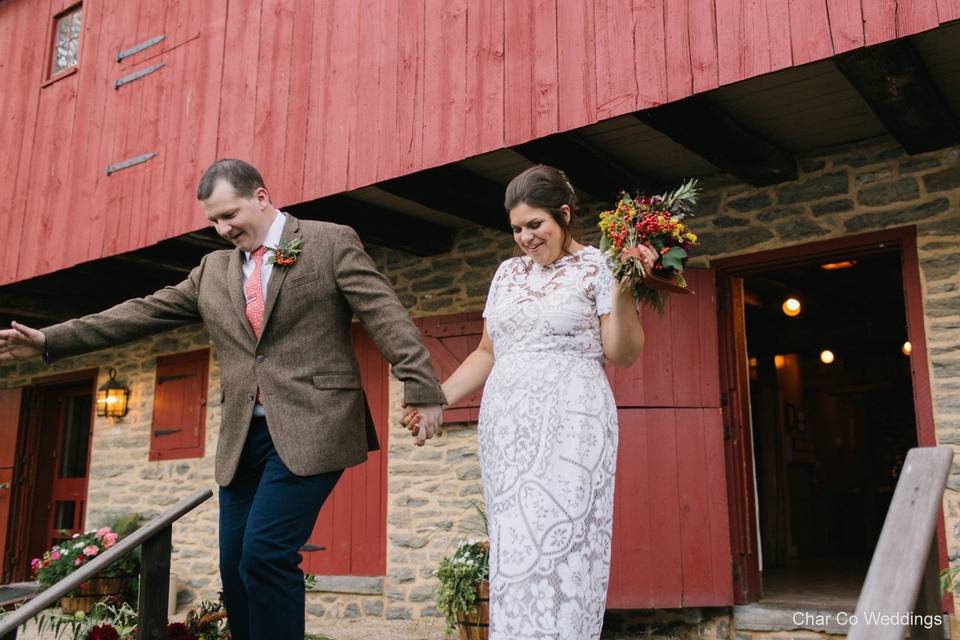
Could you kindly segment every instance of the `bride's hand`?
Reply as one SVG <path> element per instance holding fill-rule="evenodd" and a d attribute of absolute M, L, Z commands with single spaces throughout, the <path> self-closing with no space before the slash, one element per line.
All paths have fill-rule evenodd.
<path fill-rule="evenodd" d="M 644 277 L 652 271 L 659 257 L 658 253 L 649 243 L 645 243 L 636 247 L 626 249 L 621 252 L 621 259 L 625 260 L 631 258 L 635 258 L 640 261 Z"/>

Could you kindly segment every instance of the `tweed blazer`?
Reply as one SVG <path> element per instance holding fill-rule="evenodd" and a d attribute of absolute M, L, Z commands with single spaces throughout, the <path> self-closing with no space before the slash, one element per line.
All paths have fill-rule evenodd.
<path fill-rule="evenodd" d="M 404 400 L 408 403 L 434 404 L 446 402 L 419 333 L 385 277 L 379 273 L 351 227 L 315 221 L 300 221 L 288 215 L 282 234 L 284 243 L 301 237 L 303 250 L 294 266 L 273 268 L 267 289 L 263 330 L 258 341 L 246 317 L 242 278 L 242 249 L 212 251 L 182 282 L 145 297 L 127 301 L 105 311 L 45 328 L 47 361 L 128 342 L 150 334 L 201 321 L 205 324 L 220 361 L 222 417 L 216 457 L 216 481 L 228 486 L 235 474 L 251 419 L 257 388 L 261 391 L 268 427 L 279 457 L 295 475 L 310 475 L 342 469 L 362 462 L 378 444 L 361 383 L 349 333 L 353 315 L 358 317 L 404 387 Z"/>

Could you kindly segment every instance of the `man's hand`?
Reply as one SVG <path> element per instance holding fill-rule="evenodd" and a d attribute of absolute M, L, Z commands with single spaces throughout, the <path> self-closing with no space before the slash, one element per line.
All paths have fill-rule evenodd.
<path fill-rule="evenodd" d="M 11 322 L 11 329 L 0 330 L 0 362 L 8 362 L 18 360 L 24 360 L 42 355 L 45 347 L 45 337 L 42 332 L 16 322 Z"/>
<path fill-rule="evenodd" d="M 416 437 L 415 445 L 423 446 L 426 440 L 431 438 L 438 434 L 442 418 L 442 405 L 434 404 L 430 405 L 408 405 L 406 413 L 400 423 L 409 430 L 412 436 Z"/>

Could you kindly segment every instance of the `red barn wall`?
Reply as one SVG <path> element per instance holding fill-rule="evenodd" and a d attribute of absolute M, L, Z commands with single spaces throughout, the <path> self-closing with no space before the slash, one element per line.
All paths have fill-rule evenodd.
<path fill-rule="evenodd" d="M 755 76 L 930 29 L 960 17 L 960 0 L 527 0 L 203 0 L 85 0 L 79 71 L 45 84 L 54 17 L 75 3 L 68 0 L 0 0 L 0 172 L 8 186 L 0 204 L 0 236 L 8 250 L 0 254 L 0 285 L 145 246 L 205 225 L 193 195 L 201 170 L 218 156 L 249 158 L 262 169 L 277 204 L 289 204 L 347 190 L 681 98 Z M 159 154 L 143 164 L 106 176 L 106 166 L 150 151 Z M 117 63 L 116 53 L 162 33 L 165 41 Z M 117 78 L 162 63 L 160 70 L 115 90 Z"/>

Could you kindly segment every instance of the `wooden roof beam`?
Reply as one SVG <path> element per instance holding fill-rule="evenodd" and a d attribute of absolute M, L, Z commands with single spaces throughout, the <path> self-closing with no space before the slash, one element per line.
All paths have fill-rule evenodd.
<path fill-rule="evenodd" d="M 942 148 L 960 143 L 960 121 L 952 112 L 917 51 L 910 42 L 902 39 L 866 48 L 858 49 L 832 58 L 837 67 L 861 95 L 889 132 L 909 154 L 913 154 Z"/>
<path fill-rule="evenodd" d="M 535 164 L 545 164 L 561 168 L 566 172 L 572 184 L 602 202 L 614 202 L 618 199 L 620 190 L 657 190 L 651 181 L 623 166 L 595 147 L 591 145 L 575 133 L 558 133 L 514 146 L 513 150 Z"/>
<path fill-rule="evenodd" d="M 407 216 L 398 212 L 369 204 L 343 195 L 334 195 L 316 200 L 285 207 L 284 210 L 301 219 L 326 221 L 351 226 L 365 242 L 422 256 L 436 255 L 450 251 L 453 246 L 454 232 L 449 228 Z"/>
<path fill-rule="evenodd" d="M 685 99 L 635 113 L 635 117 L 726 172 L 753 186 L 765 186 L 797 179 L 797 162 L 794 154 L 776 145 L 750 130 L 700 96 Z"/>
<path fill-rule="evenodd" d="M 386 192 L 429 208 L 455 216 L 485 227 L 505 232 L 509 230 L 503 206 L 504 186 L 452 164 L 422 171 L 376 183 L 376 187 Z"/>

